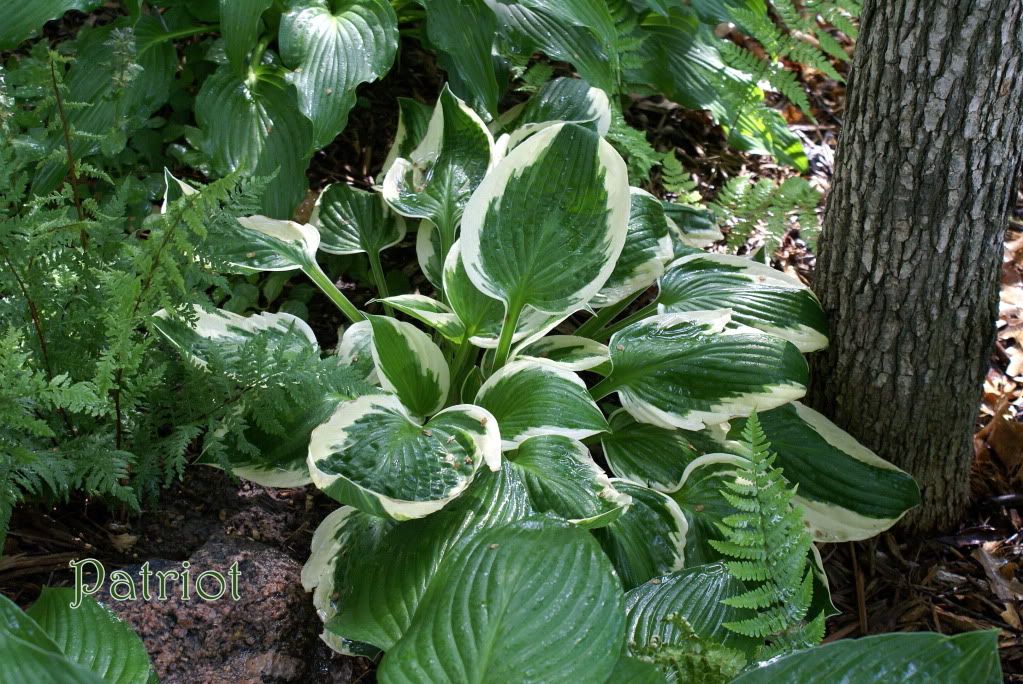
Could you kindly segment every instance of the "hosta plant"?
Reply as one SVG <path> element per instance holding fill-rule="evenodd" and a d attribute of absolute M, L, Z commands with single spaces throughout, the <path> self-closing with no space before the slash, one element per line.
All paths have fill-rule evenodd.
<path fill-rule="evenodd" d="M 488 125 L 447 88 L 424 125 L 403 125 L 376 197 L 334 186 L 323 193 L 309 225 L 252 216 L 239 222 L 211 258 L 241 270 L 301 270 L 335 302 L 349 322 L 330 361 L 358 378 L 307 412 L 317 420 L 295 421 L 290 453 L 278 449 L 259 474 L 263 484 L 312 482 L 341 505 L 318 527 L 303 579 L 325 624 L 323 639 L 339 652 L 381 657 L 378 676 L 384 682 L 655 681 L 693 671 L 728 679 L 772 655 L 817 642 L 832 606 L 813 541 L 858 541 L 888 528 L 919 500 L 914 481 L 799 401 L 807 386 L 806 354 L 828 343 L 820 304 L 803 284 L 760 263 L 695 251 L 658 199 L 629 185 L 624 161 L 605 140 L 608 99 L 581 81 L 550 84 L 521 109 Z M 418 220 L 418 259 L 434 291 L 390 294 L 362 311 L 353 306 L 317 266 L 318 249 L 366 252 L 371 260 Z M 241 344 L 257 330 L 284 346 L 316 344 L 306 324 L 281 313 L 246 319 L 201 309 L 182 321 L 173 310 L 160 315 L 169 338 L 182 349 Z"/>

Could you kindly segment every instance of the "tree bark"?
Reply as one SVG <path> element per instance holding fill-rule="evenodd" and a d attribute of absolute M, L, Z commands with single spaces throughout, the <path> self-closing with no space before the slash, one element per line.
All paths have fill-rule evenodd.
<path fill-rule="evenodd" d="M 916 531 L 950 528 L 964 511 L 968 500 L 972 432 L 994 339 L 1004 229 L 1016 191 L 1023 154 L 1023 0 L 865 0 L 852 68 L 846 117 L 820 245 L 815 288 L 831 321 L 831 347 L 811 359 L 813 377 L 809 401 L 877 453 L 910 472 L 921 485 L 923 505 L 909 514 L 904 524 Z"/>

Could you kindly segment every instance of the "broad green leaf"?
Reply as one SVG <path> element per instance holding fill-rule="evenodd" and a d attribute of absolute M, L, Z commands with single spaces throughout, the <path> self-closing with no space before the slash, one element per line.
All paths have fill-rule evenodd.
<path fill-rule="evenodd" d="M 383 298 L 379 300 L 395 309 L 424 323 L 436 330 L 447 339 L 456 343 L 461 343 L 466 337 L 466 327 L 448 305 L 424 295 L 411 294 Z"/>
<path fill-rule="evenodd" d="M 360 84 L 375 81 L 390 70 L 397 50 L 398 38 L 397 16 L 387 0 L 347 0 L 329 3 L 315 0 L 302 0 L 291 7 L 282 15 L 278 39 L 282 59 L 290 71 L 286 78 L 297 88 L 299 109 L 314 123 L 313 143 L 318 148 L 327 146 L 346 126 L 348 115 L 356 100 L 355 91 Z"/>
<path fill-rule="evenodd" d="M 238 228 L 220 235 L 213 236 L 210 242 L 210 250 L 215 259 L 222 261 L 243 272 L 306 270 L 316 269 L 316 252 L 320 244 L 320 234 L 314 226 L 257 215 L 238 218 Z"/>
<path fill-rule="evenodd" d="M 463 262 L 461 252 L 461 239 L 453 245 L 444 263 L 442 279 L 444 292 L 453 311 L 462 323 L 472 344 L 485 348 L 497 347 L 504 315 L 504 308 L 501 302 L 481 292 L 470 279 Z M 546 314 L 531 307 L 526 307 L 519 319 L 513 339 L 514 343 L 527 342 L 545 334 L 563 320 L 563 316 Z"/>
<path fill-rule="evenodd" d="M 647 16 L 642 25 L 644 40 L 626 61 L 626 80 L 633 84 L 658 91 L 684 107 L 705 110 L 725 129 L 733 146 L 744 151 L 775 156 L 779 161 L 803 171 L 807 169 L 807 159 L 798 138 L 789 130 L 783 116 L 763 105 L 763 94 L 749 76 L 726 66 L 718 48 L 718 39 L 713 35 L 711 27 L 701 23 L 692 9 L 678 2 L 665 17 L 654 12 Z"/>
<path fill-rule="evenodd" d="M 686 467 L 698 454 L 683 432 L 636 421 L 629 413 L 620 409 L 609 417 L 609 431 L 600 437 L 605 458 L 612 472 L 618 477 L 664 492 L 674 491 L 678 486 Z"/>
<path fill-rule="evenodd" d="M 498 163 L 469 200 L 463 220 L 461 252 L 470 280 L 484 293 L 504 302 L 509 312 L 517 314 L 527 305 L 550 314 L 567 314 L 585 305 L 607 281 L 624 246 L 628 226 L 629 192 L 626 165 L 614 149 L 594 133 L 573 123 L 549 127 L 525 140 Z"/>
<path fill-rule="evenodd" d="M 360 378 L 369 384 L 377 384 L 379 380 L 377 373 L 372 350 L 373 342 L 372 327 L 369 321 L 360 321 L 350 325 L 341 333 L 338 346 L 335 352 L 339 362 L 356 370 Z"/>
<path fill-rule="evenodd" d="M 845 682 L 852 684 L 871 684 L 877 682 L 908 684 L 929 684 L 933 682 L 968 682 L 978 684 L 996 684 L 1003 681 L 996 630 L 969 632 L 952 636 L 933 633 L 904 633 L 884 634 L 856 639 L 844 639 L 775 659 L 745 673 L 733 681 L 737 684 L 747 684 L 806 681 Z"/>
<path fill-rule="evenodd" d="M 618 661 L 608 680 L 609 683 L 626 682 L 630 684 L 668 684 L 665 674 L 654 664 L 634 657 L 623 655 Z"/>
<path fill-rule="evenodd" d="M 613 336 L 609 345 L 613 371 L 593 390 L 598 399 L 613 391 L 618 393 L 623 408 L 640 421 L 667 428 L 699 429 L 756 411 L 764 411 L 800 398 L 805 392 L 808 374 L 806 362 L 790 342 L 743 327 L 727 328 L 730 319 L 727 310 L 653 316 L 631 325 Z"/>
<path fill-rule="evenodd" d="M 581 442 L 558 435 L 547 435 L 528 438 L 514 451 L 506 455 L 513 469 L 519 473 L 528 491 L 533 508 L 540 513 L 551 513 L 572 523 L 588 528 L 601 527 L 619 516 L 631 502 L 631 498 L 617 491 L 604 472 L 593 460 L 587 448 Z"/>
<path fill-rule="evenodd" d="M 664 273 L 665 265 L 673 256 L 673 247 L 661 201 L 639 188 L 630 188 L 630 213 L 627 235 L 623 250 L 610 277 L 602 288 L 589 302 L 590 307 L 598 308 L 614 304 L 651 286 Z"/>
<path fill-rule="evenodd" d="M 513 118 L 507 123 L 511 129 L 508 147 L 513 147 L 533 133 L 559 122 L 572 122 L 591 129 L 602 137 L 609 131 L 611 120 L 611 107 L 607 94 L 601 89 L 590 87 L 585 80 L 561 77 L 544 84 L 536 94 L 520 107 L 511 111 Z"/>
<path fill-rule="evenodd" d="M 223 176 L 237 171 L 244 175 L 263 176 L 276 175 L 267 187 L 262 206 L 264 212 L 273 218 L 288 219 L 301 201 L 308 187 L 305 172 L 313 150 L 313 124 L 298 110 L 296 90 L 286 81 L 283 69 L 272 65 L 253 66 L 245 77 L 240 77 L 226 64 L 221 66 L 204 82 L 195 102 L 195 118 L 203 134 L 201 148 L 211 160 L 214 171 Z"/>
<path fill-rule="evenodd" d="M 409 156 L 396 159 L 384 177 L 382 193 L 385 199 L 395 211 L 407 217 L 429 220 L 438 232 L 439 247 L 437 254 L 446 255 L 457 235 L 457 229 L 470 196 L 486 175 L 493 156 L 494 141 L 488 129 L 477 114 L 445 86 L 434 110 L 426 134 Z"/>
<path fill-rule="evenodd" d="M 723 623 L 748 618 L 752 611 L 725 606 L 721 600 L 743 593 L 744 586 L 729 574 L 723 564 L 698 566 L 656 578 L 633 589 L 626 594 L 626 642 L 632 650 L 656 643 L 667 645 L 680 645 L 686 636 L 672 616 L 682 617 L 698 636 L 752 656 L 758 644 L 753 640 L 728 630 Z M 800 681 L 781 679 L 776 681 Z"/>
<path fill-rule="evenodd" d="M 593 531 L 616 570 L 626 590 L 639 585 L 657 576 L 683 568 L 685 560 L 687 525 L 685 518 L 675 502 L 662 493 L 624 480 L 612 479 L 612 484 L 621 494 L 629 496 L 632 501 L 626 511 L 607 526 Z"/>
<path fill-rule="evenodd" d="M 524 681 L 563 682 L 602 681 L 612 671 L 622 647 L 623 617 L 620 583 L 596 542 L 583 530 L 545 518 L 533 518 L 496 527 L 477 535 L 443 562 L 403 638 L 385 655 L 378 673 L 381 682 L 460 682 L 471 683 Z"/>
<path fill-rule="evenodd" d="M 63 16 L 66 11 L 75 10 L 86 13 L 103 4 L 101 0 L 33 0 L 29 2 L 21 2 L 9 3 L 4 9 L 4 20 L 0 27 L 0 50 L 11 50 L 24 41 L 39 33 L 45 23 Z"/>
<path fill-rule="evenodd" d="M 459 405 L 446 409 L 424 424 L 417 421 L 393 394 L 370 394 L 340 404 L 328 421 L 313 431 L 309 448 L 308 463 L 314 484 L 335 499 L 370 513 L 402 520 L 424 517 L 441 509 L 466 489 L 484 462 L 492 469 L 500 468 L 500 435 L 496 420 L 485 410 L 477 406 Z"/>
<path fill-rule="evenodd" d="M 786 479 L 798 487 L 795 502 L 801 507 L 815 540 L 825 542 L 854 541 L 872 537 L 891 527 L 909 510 L 920 503 L 919 487 L 910 475 L 877 455 L 819 413 L 798 402 L 758 414 L 765 433 L 777 458 L 775 466 L 781 468 Z M 739 419 L 733 426 L 729 436 L 736 438 L 745 423 Z M 740 442 L 730 442 L 730 449 L 742 454 Z"/>
<path fill-rule="evenodd" d="M 259 336 L 272 348 L 288 350 L 298 350 L 318 347 L 314 333 L 307 323 L 290 314 L 264 312 L 244 317 L 222 309 L 208 310 L 193 304 L 190 314 L 191 321 L 185 320 L 163 309 L 153 315 L 153 325 L 172 345 L 199 367 L 206 367 L 211 350 L 227 363 L 236 359 L 241 348 Z"/>
<path fill-rule="evenodd" d="M 827 347 L 827 321 L 819 302 L 810 289 L 795 279 L 766 265 L 742 257 L 720 254 L 693 254 L 679 259 L 672 263 L 659 281 L 660 292 L 657 301 L 661 312 L 668 313 L 731 308 L 732 321 L 789 340 L 804 354 Z"/>
<path fill-rule="evenodd" d="M 425 333 L 409 323 L 385 316 L 368 316 L 373 332 L 373 359 L 383 388 L 395 393 L 414 415 L 426 416 L 438 412 L 445 404 L 450 387 L 450 372 L 442 351 Z"/>
<path fill-rule="evenodd" d="M 482 386 L 474 403 L 486 409 L 496 417 L 500 427 L 503 450 L 515 449 L 528 438 L 543 435 L 559 435 L 575 439 L 582 439 L 606 431 L 607 424 L 600 410 L 590 396 L 584 382 L 575 374 L 548 363 L 533 361 L 513 361 L 494 373 Z"/>
<path fill-rule="evenodd" d="M 154 17 L 143 17 L 132 27 L 129 18 L 122 18 L 103 27 L 84 27 L 72 44 L 76 56 L 63 79 L 67 88 L 65 103 L 88 103 L 88 106 L 65 107 L 69 128 L 80 134 L 72 137 L 71 150 L 75 159 L 79 160 L 102 151 L 109 155 L 121 151 L 132 133 L 139 129 L 167 101 L 177 68 L 176 52 L 171 41 L 149 42 L 147 38 L 161 37 L 164 33 L 162 26 Z M 40 164 L 31 184 L 36 194 L 45 195 L 63 183 L 67 174 L 66 153 L 62 129 L 53 129 L 45 144 L 55 158 Z M 143 68 L 126 81 L 112 54 L 108 42 L 115 39 L 115 30 L 123 36 L 119 40 L 130 44 L 134 37 L 137 65 Z M 16 16 L 28 8 L 54 4 L 45 0 L 17 3 Z M 6 27 L 10 15 L 6 11 L 0 26 Z"/>
<path fill-rule="evenodd" d="M 155 675 L 146 650 L 139 636 L 127 625 L 118 620 L 114 614 L 91 599 L 85 600 L 76 608 L 69 607 L 75 597 L 74 589 L 45 587 L 39 599 L 26 612 L 47 634 L 69 660 L 94 673 L 107 684 L 145 684 L 155 681 Z"/>
<path fill-rule="evenodd" d="M 357 189 L 344 183 L 329 184 L 318 198 L 309 222 L 319 230 L 321 241 L 319 247 L 323 251 L 334 254 L 353 254 L 358 253 L 377 254 L 383 250 L 400 242 L 406 234 L 405 221 L 389 210 L 378 194 Z"/>
<path fill-rule="evenodd" d="M 678 257 L 685 256 L 694 250 L 702 250 L 714 243 L 723 240 L 724 236 L 718 228 L 712 214 L 706 209 L 671 203 L 662 202 L 674 248 L 674 255 Z"/>
<path fill-rule="evenodd" d="M 381 171 L 381 176 L 385 175 L 397 158 L 402 157 L 407 158 L 423 138 L 426 133 L 432 113 L 432 108 L 413 99 L 398 97 L 399 117 L 395 139 L 389 150 Z"/>
<path fill-rule="evenodd" d="M 585 80 L 606 92 L 617 92 L 618 77 L 615 33 L 605 4 L 597 0 L 572 0 L 566 3 L 559 0 L 526 0 L 512 3 L 501 0 L 484 0 L 498 17 L 499 30 L 509 39 L 512 51 L 524 54 L 540 51 L 554 59 L 571 63 Z"/>
<path fill-rule="evenodd" d="M 0 594 L 0 661 L 3 665 L 4 682 L 10 684 L 102 684 L 102 678 L 86 668 L 68 659 L 41 626 L 4 595 Z"/>
<path fill-rule="evenodd" d="M 489 121 L 495 113 L 502 92 L 494 66 L 492 54 L 496 23 L 496 17 L 483 0 L 431 0 L 424 3 L 426 14 L 426 36 L 436 51 L 439 65 L 447 72 L 453 92 L 467 102 L 484 120 Z"/>
<path fill-rule="evenodd" d="M 226 54 L 231 65 L 239 74 L 244 75 L 248 69 L 248 56 L 258 41 L 262 13 L 273 4 L 272 0 L 250 0 L 244 3 L 237 0 L 219 0 L 220 30 L 224 40 Z"/>
<path fill-rule="evenodd" d="M 368 548 L 366 543 L 355 545 L 358 540 L 341 539 L 334 557 L 346 562 L 337 562 L 338 580 L 331 585 L 338 598 L 328 609 L 328 632 L 335 640 L 343 643 L 362 642 L 386 650 L 391 648 L 407 630 L 426 591 L 444 558 L 481 531 L 494 526 L 523 518 L 533 513 L 525 487 L 506 461 L 500 471 L 482 471 L 467 491 L 445 509 L 426 518 L 406 522 L 389 529 Z"/>
<path fill-rule="evenodd" d="M 587 338 L 569 335 L 550 335 L 525 345 L 514 351 L 513 356 L 523 360 L 533 360 L 544 361 L 569 371 L 579 371 L 590 370 L 608 362 L 610 357 L 607 346 Z"/>

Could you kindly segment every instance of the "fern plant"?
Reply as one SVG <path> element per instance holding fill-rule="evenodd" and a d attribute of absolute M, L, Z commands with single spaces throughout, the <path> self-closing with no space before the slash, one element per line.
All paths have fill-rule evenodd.
<path fill-rule="evenodd" d="M 729 247 L 736 249 L 748 244 L 755 237 L 762 236 L 766 254 L 770 255 L 778 249 L 787 232 L 791 229 L 798 229 L 800 237 L 813 249 L 820 230 L 820 223 L 816 212 L 820 203 L 820 193 L 803 178 L 791 177 L 779 183 L 771 179 L 752 180 L 747 176 L 737 176 L 726 183 L 710 205 L 721 226 L 728 229 L 727 238 Z"/>
<path fill-rule="evenodd" d="M 748 585 L 749 589 L 740 594 L 723 599 L 723 603 L 732 607 L 757 611 L 755 616 L 724 623 L 725 627 L 739 634 L 767 641 L 759 657 L 763 659 L 818 644 L 824 637 L 824 613 L 807 618 L 813 597 L 814 577 L 808 559 L 812 540 L 806 529 L 800 509 L 792 504 L 795 494 L 775 465 L 777 456 L 773 454 L 757 415 L 753 413 L 747 419 L 743 434 L 749 457 L 738 468 L 734 480 L 727 481 L 722 495 L 738 512 L 723 518 L 717 525 L 726 539 L 708 542 L 729 559 L 725 564 L 732 576 Z"/>
<path fill-rule="evenodd" d="M 861 7 L 857 0 L 815 0 L 798 5 L 792 0 L 769 0 L 777 21 L 766 13 L 743 7 L 732 10 L 734 19 L 744 32 L 759 43 L 765 54 L 763 60 L 746 48 L 729 41 L 722 41 L 721 50 L 727 64 L 751 75 L 753 84 L 766 81 L 778 92 L 798 107 L 812 120 L 813 116 L 805 90 L 794 74 L 780 63 L 784 59 L 816 70 L 839 82 L 845 81 L 831 63 L 832 59 L 848 61 L 849 57 L 838 41 L 828 32 L 827 25 L 837 27 L 853 39 L 856 35 L 854 20 L 858 17 Z"/>

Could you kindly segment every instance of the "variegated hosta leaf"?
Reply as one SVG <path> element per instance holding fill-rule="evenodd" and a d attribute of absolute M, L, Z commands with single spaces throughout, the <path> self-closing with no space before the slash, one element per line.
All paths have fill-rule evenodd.
<path fill-rule="evenodd" d="M 819 413 L 798 402 L 758 414 L 765 433 L 777 458 L 775 466 L 781 468 L 786 479 L 798 487 L 795 503 L 801 507 L 815 540 L 825 542 L 853 541 L 869 538 L 891 527 L 909 510 L 920 503 L 919 488 L 911 476 L 868 449 Z M 734 422 L 729 436 L 737 437 L 745 423 L 741 420 Z M 741 454 L 741 442 L 729 442 L 727 448 Z"/>
<path fill-rule="evenodd" d="M 369 316 L 373 332 L 373 359 L 383 388 L 396 393 L 404 405 L 410 409 L 414 415 L 423 416 L 432 415 L 445 405 L 450 387 L 450 372 L 442 351 L 426 334 L 411 324 L 387 316 Z"/>
<path fill-rule="evenodd" d="M 407 158 L 426 134 L 432 112 L 432 108 L 413 99 L 401 97 L 397 98 L 399 110 L 399 118 L 395 137 L 381 170 L 381 177 L 386 175 L 395 160 L 401 157 Z"/>
<path fill-rule="evenodd" d="M 609 467 L 616 476 L 664 492 L 670 492 L 676 490 L 687 465 L 699 455 L 682 431 L 639 422 L 624 410 L 618 410 L 609 417 L 609 432 L 601 436 L 603 452 Z"/>
<path fill-rule="evenodd" d="M 236 172 L 246 175 L 265 177 L 277 173 L 266 189 L 262 206 L 265 213 L 276 218 L 289 218 L 304 196 L 307 186 L 305 171 L 313 150 L 313 130 L 310 121 L 297 109 L 294 88 L 285 81 L 283 69 L 272 65 L 261 65 L 250 69 L 247 76 L 238 74 L 226 63 L 205 80 L 195 102 L 195 116 L 203 135 L 201 147 L 211 160 L 214 171 L 220 175 Z"/>
<path fill-rule="evenodd" d="M 500 467 L 500 432 L 492 415 L 480 407 L 460 405 L 445 409 L 426 424 L 418 423 L 393 394 L 371 394 L 340 404 L 330 419 L 312 432 L 308 462 L 314 484 L 337 500 L 373 514 L 404 520 L 423 517 L 442 508 L 464 491 L 484 461 L 492 470 Z"/>
<path fill-rule="evenodd" d="M 584 80 L 571 78 L 557 78 L 543 85 L 536 94 L 514 113 L 514 119 L 509 122 L 512 129 L 508 143 L 509 149 L 537 131 L 559 122 L 572 122 L 589 128 L 602 137 L 608 133 L 611 121 L 611 109 L 607 93 L 597 88 L 592 88 Z"/>
<path fill-rule="evenodd" d="M 998 634 L 997 630 L 973 631 L 951 636 L 934 633 L 890 633 L 855 639 L 844 639 L 770 660 L 734 679 L 735 684 L 774 684 L 778 682 L 827 681 L 863 682 L 967 682 L 978 684 L 997 684 L 1004 681 L 999 655 Z"/>
<path fill-rule="evenodd" d="M 488 129 L 477 114 L 445 86 L 436 105 L 425 136 L 409 156 L 396 159 L 388 171 L 383 183 L 383 196 L 393 209 L 404 216 L 429 220 L 439 232 L 439 254 L 446 254 L 455 239 L 458 225 L 470 196 L 484 178 L 491 163 L 494 141 Z"/>
<path fill-rule="evenodd" d="M 385 650 L 391 649 L 407 630 L 425 593 L 444 558 L 480 531 L 533 514 L 525 487 L 506 461 L 499 471 L 482 470 L 466 492 L 445 509 L 425 518 L 391 526 L 381 534 L 367 541 L 365 532 L 358 538 L 339 538 L 335 578 L 329 589 L 318 589 L 313 601 L 335 595 L 339 597 L 324 609 L 316 604 L 327 624 L 328 643 L 337 651 L 335 644 L 359 643 Z M 307 565 L 326 557 L 318 554 L 314 537 L 314 554 Z M 357 512 L 354 516 L 375 517 Z M 318 570 L 309 569 L 310 575 Z"/>
<path fill-rule="evenodd" d="M 211 311 L 194 304 L 192 308 L 193 323 L 182 319 L 163 308 L 154 314 L 153 325 L 167 340 L 198 366 L 205 367 L 211 350 L 215 351 L 218 357 L 228 362 L 237 358 L 240 348 L 260 335 L 274 349 L 305 349 L 318 347 L 314 333 L 307 323 L 292 314 L 264 312 L 245 317 L 219 308 Z"/>
<path fill-rule="evenodd" d="M 728 328 L 728 310 L 652 316 L 629 326 L 613 336 L 609 345 L 613 367 L 609 376 L 593 389 L 596 397 L 602 397 L 616 390 L 624 408 L 638 420 L 667 428 L 700 429 L 706 424 L 715 424 L 756 411 L 764 411 L 801 397 L 805 392 L 808 376 L 807 364 L 795 346 L 785 340 L 744 327 Z"/>
<path fill-rule="evenodd" d="M 619 516 L 631 502 L 631 498 L 617 491 L 604 472 L 593 460 L 586 446 L 575 440 L 555 434 L 528 438 L 513 452 L 507 454 L 507 458 L 524 482 L 534 509 L 542 513 L 552 513 L 568 521 L 586 528 L 603 527 Z"/>
<path fill-rule="evenodd" d="M 404 219 L 390 212 L 378 194 L 356 189 L 344 183 L 328 185 L 319 197 L 310 219 L 310 224 L 319 230 L 321 240 L 319 248 L 333 254 L 377 253 L 400 242 L 404 238 L 406 231 Z"/>
<path fill-rule="evenodd" d="M 426 35 L 436 52 L 439 65 L 448 74 L 453 91 L 469 103 L 488 122 L 496 112 L 502 89 L 496 73 L 492 54 L 496 28 L 496 18 L 483 0 L 432 0 L 424 4 L 426 15 Z"/>
<path fill-rule="evenodd" d="M 424 323 L 437 331 L 447 339 L 458 344 L 466 338 L 465 326 L 447 304 L 426 296 L 417 294 L 408 294 L 383 298 L 379 300 L 395 309 Z"/>
<path fill-rule="evenodd" d="M 653 285 L 664 272 L 664 265 L 673 257 L 673 248 L 660 200 L 638 188 L 630 188 L 630 215 L 625 245 L 612 273 L 603 287 L 589 303 L 591 307 L 598 308 L 614 304 Z"/>
<path fill-rule="evenodd" d="M 350 325 L 342 331 L 335 353 L 340 363 L 352 367 L 366 383 L 378 384 L 379 380 L 373 356 L 373 336 L 371 324 L 367 319 Z"/>
<path fill-rule="evenodd" d="M 727 483 L 735 481 L 735 470 L 738 457 L 729 454 L 711 453 L 696 458 L 687 467 L 675 489 L 670 494 L 684 515 L 688 523 L 687 542 L 687 565 L 691 566 L 714 562 L 722 559 L 722 554 L 711 545 L 710 540 L 724 540 L 718 525 L 723 519 L 738 512 L 722 494 L 727 488 Z"/>
<path fill-rule="evenodd" d="M 438 289 L 442 289 L 442 271 L 444 262 L 441 241 L 441 233 L 431 221 L 425 219 L 420 221 L 416 237 L 416 255 L 421 270 L 431 284 Z"/>
<path fill-rule="evenodd" d="M 223 261 L 243 272 L 306 270 L 317 268 L 315 255 L 320 243 L 319 233 L 314 226 L 257 215 L 238 218 L 239 228 L 211 239 L 211 251 L 216 259 Z"/>
<path fill-rule="evenodd" d="M 305 0 L 294 4 L 281 18 L 278 38 L 282 59 L 290 70 L 287 79 L 297 87 L 300 110 L 313 122 L 315 147 L 325 147 L 345 127 L 349 112 L 355 103 L 355 90 L 358 85 L 376 80 L 389 70 L 396 54 L 398 39 L 397 16 L 387 0 L 351 0 L 341 3 L 326 3 Z"/>
<path fill-rule="evenodd" d="M 612 484 L 620 493 L 631 497 L 631 503 L 624 513 L 605 527 L 593 531 L 618 573 L 624 587 L 627 590 L 660 575 L 680 569 L 685 565 L 687 522 L 682 512 L 674 501 L 662 493 L 624 480 L 612 479 Z"/>
<path fill-rule="evenodd" d="M 671 264 L 660 279 L 659 310 L 667 313 L 719 309 L 732 309 L 732 321 L 787 339 L 805 354 L 827 347 L 827 320 L 816 297 L 808 287 L 772 267 L 745 258 L 721 254 L 693 254 L 679 259 Z"/>
<path fill-rule="evenodd" d="M 465 268 L 461 253 L 461 240 L 457 240 L 444 262 L 443 279 L 443 289 L 452 309 L 464 326 L 472 344 L 485 348 L 497 347 L 504 315 L 504 304 L 481 292 L 471 281 Z M 547 314 L 527 306 L 519 318 L 513 339 L 516 343 L 542 336 L 563 320 L 563 316 Z"/>
<path fill-rule="evenodd" d="M 160 214 L 166 214 L 169 204 L 185 196 L 195 195 L 198 191 L 187 183 L 174 177 L 166 167 L 164 170 L 164 197 L 161 206 Z"/>
<path fill-rule="evenodd" d="M 395 683 L 448 682 L 602 682 L 613 668 L 621 651 L 624 616 L 620 583 L 598 545 L 585 531 L 549 518 L 531 518 L 483 531 L 445 559 L 426 593 L 406 634 L 384 657 L 379 670 L 380 681 Z"/>
<path fill-rule="evenodd" d="M 724 236 L 718 228 L 713 216 L 708 210 L 681 204 L 662 202 L 669 229 L 674 245 L 675 256 L 683 256 L 694 249 L 702 250 L 714 243 L 723 240 Z"/>
<path fill-rule="evenodd" d="M 607 281 L 622 250 L 626 238 L 629 208 L 629 190 L 625 162 L 611 146 L 591 131 L 574 124 L 558 124 L 533 135 L 499 162 L 471 197 L 464 214 L 461 245 L 462 258 L 470 278 L 479 290 L 505 303 L 508 311 L 518 314 L 525 305 L 553 314 L 567 314 L 585 305 Z"/>
<path fill-rule="evenodd" d="M 583 439 L 607 430 L 607 424 L 602 413 L 588 393 L 585 383 L 575 374 L 548 363 L 533 361 L 513 361 L 496 372 L 483 384 L 474 403 L 486 409 L 496 417 L 500 425 L 502 449 L 513 450 L 530 437 L 542 435 L 559 435 L 575 439 Z"/>
<path fill-rule="evenodd" d="M 751 617 L 753 611 L 726 606 L 721 600 L 741 594 L 745 589 L 741 582 L 733 578 L 723 564 L 700 565 L 659 577 L 634 588 L 626 593 L 626 645 L 631 652 L 659 644 L 664 646 L 683 645 L 689 636 L 676 618 L 683 618 L 697 636 L 738 651 L 746 657 L 753 656 L 759 644 L 754 640 L 727 629 L 723 624 Z"/>
<path fill-rule="evenodd" d="M 397 526 L 392 520 L 368 514 L 350 506 L 343 506 L 325 517 L 313 534 L 310 555 L 302 569 L 301 580 L 304 590 L 313 593 L 313 604 L 322 623 L 327 623 L 347 605 L 352 595 L 354 569 L 383 545 L 382 540 Z M 375 656 L 379 650 L 370 644 L 344 638 L 324 629 L 320 638 L 332 649 L 342 654 Z"/>
<path fill-rule="evenodd" d="M 609 362 L 609 352 L 607 346 L 587 338 L 569 335 L 550 335 L 522 346 L 513 352 L 513 356 L 520 359 L 544 361 L 570 371 L 579 371 L 590 370 Z"/>

